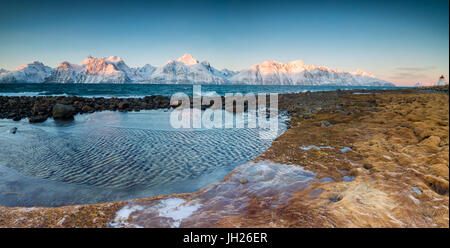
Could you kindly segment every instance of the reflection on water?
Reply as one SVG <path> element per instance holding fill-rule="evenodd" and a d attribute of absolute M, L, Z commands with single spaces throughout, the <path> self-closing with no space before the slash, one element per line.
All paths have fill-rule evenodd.
<path fill-rule="evenodd" d="M 70 122 L 58 122 L 51 120 L 37 124 L 30 124 L 25 121 L 17 122 L 0 119 L 0 205 L 13 206 L 51 206 L 119 200 L 165 194 L 195 191 L 220 180 L 236 166 L 250 161 L 269 147 L 272 141 L 259 139 L 259 129 L 204 129 L 186 130 L 172 129 L 169 123 L 170 112 L 162 110 L 124 113 L 116 112 L 100 112 L 88 115 L 80 115 Z M 19 127 L 15 135 L 9 132 L 12 127 Z M 280 132 L 284 130 L 284 125 L 280 123 Z"/>

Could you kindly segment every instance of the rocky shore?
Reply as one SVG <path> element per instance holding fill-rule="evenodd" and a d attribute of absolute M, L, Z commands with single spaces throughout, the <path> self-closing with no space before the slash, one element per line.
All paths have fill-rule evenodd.
<path fill-rule="evenodd" d="M 273 142 L 270 148 L 249 164 L 237 167 L 221 182 L 194 193 L 168 195 L 127 201 L 49 208 L 0 207 L 0 227 L 218 227 L 449 227 L 449 103 L 448 86 L 400 90 L 313 92 L 279 95 L 279 109 L 290 114 L 290 128 Z M 115 99 L 106 106 L 113 106 L 112 110 L 131 111 L 144 100 Z M 65 102 L 69 98 L 54 98 L 47 106 L 53 107 L 57 103 L 72 105 L 80 114 L 84 104 L 75 104 L 75 98 Z M 305 178 L 282 177 L 288 175 L 299 175 L 299 172 L 314 179 L 296 184 Z M 6 117 L 4 103 L 10 104 L 11 98 L 0 98 L 2 105 L 1 116 Z M 170 210 L 184 211 L 182 217 L 174 217 L 166 212 Z M 125 108 L 119 109 L 120 101 L 134 102 Z M 34 106 L 36 99 L 31 99 L 24 106 Z M 20 113 L 22 117 L 34 116 L 31 109 L 29 115 Z M 48 107 L 44 113 L 48 114 L 52 111 Z M 83 103 L 97 101 L 85 99 Z"/>
<path fill-rule="evenodd" d="M 156 95 L 154 96 L 148 96 L 141 98 L 89 98 L 73 96 L 74 97 L 57 96 L 48 96 L 34 97 L 22 96 L 18 97 L 0 96 L 0 118 L 12 119 L 18 121 L 27 117 L 30 123 L 34 123 L 43 122 L 52 117 L 56 119 L 73 119 L 73 115 L 91 113 L 98 111 L 119 111 L 123 112 L 172 108 L 179 107 L 179 103 L 171 105 L 169 97 Z M 211 107 L 214 102 L 200 106 L 202 110 Z M 222 95 L 221 99 L 222 103 L 220 108 L 225 109 L 225 99 Z M 194 106 L 192 96 L 190 99 L 190 107 Z M 243 111 L 247 111 L 248 105 L 246 101 Z M 267 97 L 267 104 L 271 103 L 269 97 Z M 232 110 L 236 111 L 235 106 Z M 256 103 L 259 101 L 256 98 Z"/>
<path fill-rule="evenodd" d="M 76 114 L 92 113 L 96 111 L 120 111 L 124 112 L 131 111 L 136 111 L 177 107 L 178 105 L 171 106 L 169 97 L 157 95 L 140 98 L 112 98 L 96 97 L 92 98 L 73 96 L 68 97 L 62 96 L 41 96 L 37 97 L 19 96 L 0 96 L 0 118 L 13 119 L 15 122 L 27 117 L 30 123 L 42 122 L 55 115 L 54 107 L 59 104 L 59 113 L 55 113 L 57 118 L 62 114 L 62 119 L 69 118 Z M 308 92 L 297 94 L 289 94 L 281 95 L 279 101 L 282 105 L 281 110 L 286 110 L 292 113 L 292 109 L 298 107 L 297 104 L 303 104 L 302 108 L 309 114 L 319 109 L 323 106 L 328 107 L 330 102 L 334 102 L 336 96 L 350 94 L 366 94 L 395 92 L 399 93 L 404 92 L 443 93 L 448 94 L 448 85 L 441 87 L 425 87 L 413 89 L 401 90 L 351 90 L 343 91 L 339 90 L 330 92 Z M 61 105 L 74 108 L 62 113 Z M 310 100 L 297 101 L 297 95 L 301 95 L 304 99 L 311 98 Z M 222 108 L 225 108 L 225 99 L 222 95 Z M 202 105 L 201 108 L 204 109 L 211 107 L 212 102 L 210 105 Z M 268 96 L 265 101 L 270 105 L 270 99 Z M 248 109 L 245 101 L 244 112 Z M 190 105 L 193 106 L 193 101 L 190 97 Z"/>
<path fill-rule="evenodd" d="M 118 98 L 98 98 L 70 97 L 58 96 L 26 97 L 28 96 L 14 97 L 0 96 L 0 118 L 7 118 L 17 121 L 28 117 L 30 122 L 43 122 L 54 115 L 54 107 L 58 104 L 74 107 L 72 111 L 69 111 L 72 115 L 80 113 L 91 113 L 97 111 L 103 111 L 107 110 L 114 111 L 136 111 L 163 108 L 168 108 L 170 105 L 170 99 L 167 97 L 155 95 L 142 98 L 128 98 L 124 99 Z"/>
<path fill-rule="evenodd" d="M 65 116 L 70 119 L 72 115 L 79 114 L 92 113 L 96 111 L 120 111 L 124 112 L 177 107 L 177 105 L 171 106 L 169 97 L 157 95 L 140 98 L 112 98 L 96 97 L 92 98 L 73 96 L 68 97 L 64 96 L 41 96 L 37 97 L 21 96 L 0 96 L 0 118 L 13 119 L 15 122 L 27 117 L 30 123 L 43 122 L 54 115 L 54 107 L 59 104 L 59 109 L 59 114 Z M 390 92 L 387 90 L 365 90 L 343 91 L 339 91 L 333 92 L 316 92 L 312 95 L 309 91 L 300 95 L 315 97 L 314 101 L 316 104 L 326 104 L 330 101 L 329 96 L 334 95 L 361 93 L 365 94 L 372 93 L 379 93 Z M 74 107 L 65 113 L 60 112 L 64 110 L 61 105 L 63 105 L 67 108 Z M 222 95 L 222 108 L 225 108 L 225 100 Z M 311 104 L 305 104 L 305 108 L 311 109 Z M 212 105 L 202 105 L 203 110 Z M 192 98 L 190 98 L 190 104 L 192 108 L 193 103 Z M 267 104 L 271 103 L 269 97 L 267 97 Z M 247 105 L 245 102 L 244 110 L 246 111 Z M 287 109 L 292 108 L 287 105 Z M 256 98 L 256 103 L 259 101 Z M 436 90 L 434 87 L 432 90 Z M 58 118 L 58 112 L 56 117 Z"/>

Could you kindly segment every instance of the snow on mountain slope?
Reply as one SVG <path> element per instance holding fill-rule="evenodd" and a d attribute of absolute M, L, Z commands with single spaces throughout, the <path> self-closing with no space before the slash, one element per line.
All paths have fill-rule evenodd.
<path fill-rule="evenodd" d="M 82 67 L 78 65 L 72 64 L 66 61 L 63 61 L 58 67 L 54 69 L 49 77 L 45 80 L 46 82 L 59 83 L 76 83 L 77 81 L 77 75 L 81 72 L 82 68 Z"/>
<path fill-rule="evenodd" d="M 214 68 L 210 66 L 209 62 L 205 61 L 200 63 L 197 59 L 193 58 L 190 54 L 186 54 L 176 60 L 169 60 L 167 63 L 160 67 L 158 67 L 148 79 L 148 82 L 155 83 L 161 83 L 190 84 L 199 83 L 222 84 L 226 83 L 223 73 Z"/>
<path fill-rule="evenodd" d="M 268 60 L 243 70 L 229 78 L 229 82 L 236 84 L 247 84 L 278 85 L 334 85 L 357 86 L 393 86 L 393 84 L 383 80 L 377 79 L 374 75 L 358 70 L 354 72 L 347 72 L 334 69 L 330 69 L 322 66 L 310 65 L 306 65 L 300 60 L 284 63 L 280 63 L 272 60 Z"/>
<path fill-rule="evenodd" d="M 112 57 L 104 58 L 97 58 L 89 56 L 80 64 L 83 68 L 81 72 L 77 76 L 78 82 L 87 83 L 124 83 L 132 80 L 128 80 L 126 72 L 119 70 L 119 69 L 114 62 L 120 62 L 121 60 L 116 61 L 115 59 L 110 60 L 108 59 Z"/>
<path fill-rule="evenodd" d="M 14 83 L 18 82 L 29 83 L 41 83 L 52 73 L 52 68 L 49 67 L 38 61 L 34 61 L 30 63 L 23 65 L 19 67 L 14 71 L 3 71 L 0 75 L 0 83 Z"/>
<path fill-rule="evenodd" d="M 199 63 L 199 61 L 191 56 L 190 54 L 184 54 L 183 56 L 177 59 L 177 61 L 182 63 L 188 66 L 194 65 Z"/>
<path fill-rule="evenodd" d="M 147 64 L 141 67 L 134 68 L 134 69 L 139 76 L 140 74 L 140 78 L 142 78 L 138 81 L 144 81 L 148 80 L 153 73 L 157 68 L 149 64 Z"/>
<path fill-rule="evenodd" d="M 34 83 L 48 82 L 53 83 L 146 83 L 169 84 L 232 84 L 275 85 L 332 85 L 355 86 L 393 86 L 393 84 L 377 78 L 373 75 L 358 69 L 354 72 L 347 72 L 314 65 L 305 65 L 302 59 L 285 63 L 269 60 L 260 63 L 238 72 L 231 71 L 226 69 L 218 70 L 213 67 L 206 61 L 200 62 L 189 54 L 186 54 L 176 60 L 170 60 L 164 65 L 157 67 L 147 64 L 142 67 L 132 68 L 128 67 L 121 57 L 114 56 L 99 58 L 89 56 L 78 65 L 64 61 L 56 68 L 52 69 L 36 61 L 20 67 L 13 71 L 0 70 L 0 83 L 13 83 L 17 82 Z"/>
<path fill-rule="evenodd" d="M 97 58 L 89 56 L 84 60 L 82 61 L 80 65 L 76 65 L 65 62 L 61 63 L 46 80 L 46 82 L 57 83 L 124 83 L 142 79 L 135 69 L 128 67 L 120 57 L 114 56 L 103 58 Z"/>
<path fill-rule="evenodd" d="M 142 76 L 138 73 L 137 72 L 135 68 L 131 68 L 126 65 L 122 58 L 115 56 L 112 56 L 105 58 L 105 62 L 113 64 L 116 68 L 118 70 L 125 73 L 126 77 L 126 81 L 134 81 L 141 80 L 142 78 Z"/>
<path fill-rule="evenodd" d="M 222 75 L 226 78 L 228 78 L 238 73 L 238 72 L 233 71 L 226 69 L 224 69 L 220 71 Z"/>

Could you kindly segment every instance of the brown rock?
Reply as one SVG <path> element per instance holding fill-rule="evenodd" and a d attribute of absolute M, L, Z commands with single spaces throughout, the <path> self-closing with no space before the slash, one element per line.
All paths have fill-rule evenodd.
<path fill-rule="evenodd" d="M 435 152 L 439 151 L 439 144 L 441 141 L 441 139 L 439 137 L 435 136 L 431 136 L 425 139 L 421 142 L 420 141 L 420 145 L 426 149 L 427 151 L 431 152 Z"/>
<path fill-rule="evenodd" d="M 443 195 L 448 194 L 449 192 L 449 182 L 444 179 L 430 175 L 426 175 L 424 178 L 425 183 L 437 193 Z"/>
<path fill-rule="evenodd" d="M 83 111 L 81 112 L 88 113 L 94 112 L 94 109 L 91 107 L 87 105 L 86 105 L 84 106 L 83 106 L 81 110 Z"/>
<path fill-rule="evenodd" d="M 33 116 L 29 117 L 29 122 L 31 123 L 35 123 L 44 122 L 47 118 L 47 116 L 39 115 L 35 115 L 37 116 Z"/>
<path fill-rule="evenodd" d="M 75 116 L 76 111 L 74 107 L 70 105 L 56 104 L 53 108 L 53 118 L 56 119 L 73 119 L 74 114 Z"/>
<path fill-rule="evenodd" d="M 118 107 L 120 110 L 124 110 L 128 108 L 129 108 L 130 105 L 129 102 L 125 101 L 121 101 L 118 105 Z"/>

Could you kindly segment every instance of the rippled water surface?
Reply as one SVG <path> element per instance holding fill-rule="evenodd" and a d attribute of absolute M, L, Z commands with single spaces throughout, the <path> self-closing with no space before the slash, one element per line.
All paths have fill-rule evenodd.
<path fill-rule="evenodd" d="M 43 123 L 30 124 L 25 120 L 14 122 L 10 120 L 0 119 L 0 205 L 13 206 L 51 206 L 119 200 L 173 193 L 192 192 L 223 179 L 225 175 L 238 165 L 248 162 L 268 148 L 273 140 L 259 139 L 259 129 L 242 128 L 190 129 L 174 129 L 169 125 L 170 112 L 162 110 L 123 113 L 117 112 L 99 112 L 87 115 L 77 115 L 74 122 L 56 122 L 51 119 Z M 9 130 L 14 127 L 19 128 L 14 135 Z M 280 133 L 285 129 L 280 119 Z"/>
<path fill-rule="evenodd" d="M 174 84 L 45 84 L 30 83 L 26 84 L 19 83 L 17 84 L 0 84 L 0 96 L 36 96 L 57 95 L 74 96 L 72 95 L 93 97 L 94 96 L 111 97 L 142 97 L 148 95 L 159 95 L 170 96 L 176 93 L 181 92 L 192 96 L 193 89 L 192 85 Z M 311 91 L 333 91 L 339 89 L 343 90 L 364 89 L 398 89 L 403 87 L 388 87 L 366 86 L 340 86 L 326 85 L 316 86 L 294 85 L 202 85 L 202 89 L 204 93 L 215 92 L 220 95 L 227 93 L 235 93 L 239 92 L 245 94 L 250 92 L 255 94 L 260 93 L 287 93 Z"/>

